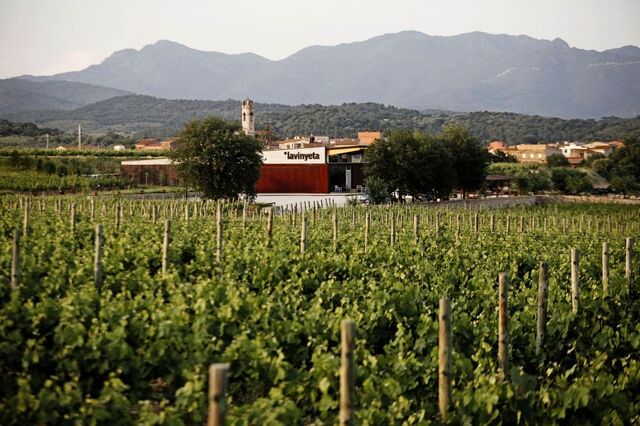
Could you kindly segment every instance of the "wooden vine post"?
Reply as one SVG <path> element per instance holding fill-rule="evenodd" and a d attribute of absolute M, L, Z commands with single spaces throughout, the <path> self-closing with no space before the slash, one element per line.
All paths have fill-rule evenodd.
<path fill-rule="evenodd" d="M 509 320 L 508 311 L 508 286 L 509 282 L 507 272 L 503 272 L 499 274 L 499 296 L 498 333 L 498 362 L 499 372 L 502 379 L 506 379 L 508 374 L 509 344 L 509 333 L 508 324 Z"/>
<path fill-rule="evenodd" d="M 625 275 L 627 282 L 627 284 L 630 288 L 632 280 L 632 258 L 633 240 L 631 237 L 627 237 L 625 241 L 625 254 L 626 252 L 625 261 Z"/>
<path fill-rule="evenodd" d="M 547 310 L 548 277 L 548 266 L 546 262 L 540 262 L 539 271 L 539 282 L 537 300 L 537 316 L 536 339 L 535 351 L 537 356 L 541 353 L 546 334 Z"/>
<path fill-rule="evenodd" d="M 306 244 L 307 224 L 307 220 L 306 216 L 303 215 L 301 222 L 301 226 L 300 245 L 300 251 L 301 253 L 305 253 L 306 249 Z"/>
<path fill-rule="evenodd" d="M 121 210 L 119 205 L 115 205 L 115 231 L 118 232 L 120 224 L 120 212 Z"/>
<path fill-rule="evenodd" d="M 390 246 L 393 247 L 395 243 L 396 237 L 396 219 L 395 215 L 391 214 L 390 229 Z"/>
<path fill-rule="evenodd" d="M 334 209 L 332 218 L 333 228 L 333 246 L 335 252 L 337 250 L 338 242 L 338 220 L 337 211 L 335 210 Z"/>
<path fill-rule="evenodd" d="M 170 219 L 166 219 L 164 225 L 163 243 L 162 252 L 162 275 L 166 275 L 168 268 L 168 259 L 170 239 L 170 235 L 171 221 Z"/>
<path fill-rule="evenodd" d="M 103 250 L 103 228 L 102 224 L 96 224 L 95 237 L 94 262 L 94 284 L 99 290 L 103 282 L 102 254 Z"/>
<path fill-rule="evenodd" d="M 364 250 L 366 253 L 367 249 L 369 236 L 370 226 L 370 214 L 368 211 L 365 215 L 365 219 L 364 240 Z"/>
<path fill-rule="evenodd" d="M 343 320 L 341 324 L 341 357 L 340 380 L 340 404 L 339 425 L 351 425 L 355 424 L 355 379 L 354 356 L 355 323 L 351 320 Z"/>
<path fill-rule="evenodd" d="M 298 213 L 297 204 L 296 202 L 293 206 L 293 209 L 291 215 L 292 221 L 292 225 L 295 229 L 297 222 L 297 215 Z"/>
<path fill-rule="evenodd" d="M 25 202 L 24 205 L 24 210 L 23 225 L 22 234 L 26 237 L 28 237 L 29 225 L 29 221 L 30 209 L 29 202 Z"/>
<path fill-rule="evenodd" d="M 273 221 L 273 209 L 269 207 L 268 211 L 267 224 L 267 246 L 269 246 L 271 242 L 272 237 Z"/>
<path fill-rule="evenodd" d="M 247 217 L 247 203 L 245 202 L 243 203 L 242 218 L 242 228 L 244 231 L 246 227 Z"/>
<path fill-rule="evenodd" d="M 207 426 L 221 426 L 225 424 L 226 412 L 227 412 L 226 397 L 229 364 L 211 364 L 209 368 L 209 380 L 208 403 L 208 413 Z"/>
<path fill-rule="evenodd" d="M 19 258 L 20 250 L 20 245 L 21 231 L 16 228 L 13 234 L 12 256 L 11 271 L 11 288 L 13 291 L 17 290 L 19 284 L 20 278 L 20 262 Z"/>
<path fill-rule="evenodd" d="M 573 248 L 575 249 L 571 249 L 571 276 L 572 298 L 572 311 L 575 315 L 578 311 L 579 297 L 579 260 L 580 254 L 578 248 Z"/>
<path fill-rule="evenodd" d="M 609 291 L 609 242 L 602 242 L 602 277 L 603 295 L 608 297 Z"/>
<path fill-rule="evenodd" d="M 217 207 L 216 218 L 216 261 L 219 268 L 222 268 L 222 257 L 223 231 L 222 212 L 222 208 L 219 203 Z"/>
<path fill-rule="evenodd" d="M 438 380 L 438 400 L 440 416 L 444 422 L 446 419 L 447 411 L 451 401 L 452 354 L 452 342 L 451 311 L 449 299 L 445 297 L 440 299 L 439 304 L 439 348 L 438 353 L 439 357 Z"/>
<path fill-rule="evenodd" d="M 72 203 L 70 209 L 70 228 L 72 233 L 75 232 L 75 226 L 76 208 L 76 204 L 74 203 Z"/>
<path fill-rule="evenodd" d="M 419 243 L 419 226 L 420 218 L 418 215 L 414 215 L 413 219 L 414 237 L 414 243 L 417 244 Z"/>

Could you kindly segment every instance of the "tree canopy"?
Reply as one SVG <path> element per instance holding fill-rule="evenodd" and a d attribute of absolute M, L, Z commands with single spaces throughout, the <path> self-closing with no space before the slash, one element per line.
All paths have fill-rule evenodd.
<path fill-rule="evenodd" d="M 388 183 L 390 189 L 398 191 L 399 195 L 425 196 L 429 198 L 446 198 L 450 193 L 456 181 L 452 155 L 447 149 L 444 142 L 440 139 L 417 131 L 411 132 L 404 130 L 399 130 L 390 133 L 386 139 L 378 140 L 369 147 L 366 153 L 367 160 L 366 173 L 368 177 L 381 179 Z"/>
<path fill-rule="evenodd" d="M 255 196 L 257 183 L 262 162 L 261 151 L 261 143 L 253 137 L 245 135 L 238 125 L 212 117 L 198 119 L 188 122 L 179 134 L 176 152 L 172 152 L 171 156 L 176 165 L 179 176 L 186 185 L 193 187 L 201 192 L 205 198 L 215 199 L 228 198 L 236 198 L 241 192 L 250 197 Z"/>
<path fill-rule="evenodd" d="M 608 158 L 598 158 L 588 162 L 587 165 L 589 166 L 609 181 L 613 189 L 624 194 L 640 192 L 640 138 L 630 138 L 625 140 L 625 146 L 614 151 Z"/>
<path fill-rule="evenodd" d="M 547 158 L 546 162 L 549 167 L 568 167 L 570 164 L 567 158 L 562 154 L 552 154 L 547 157 Z"/>
<path fill-rule="evenodd" d="M 490 159 L 490 155 L 485 147 L 474 137 L 470 135 L 468 129 L 455 125 L 451 125 L 445 127 L 441 135 L 442 140 L 445 142 L 446 147 L 451 153 L 454 159 L 453 166 L 456 176 L 456 187 L 462 191 L 464 199 L 467 193 L 480 189 L 485 180 L 486 176 L 487 165 Z"/>

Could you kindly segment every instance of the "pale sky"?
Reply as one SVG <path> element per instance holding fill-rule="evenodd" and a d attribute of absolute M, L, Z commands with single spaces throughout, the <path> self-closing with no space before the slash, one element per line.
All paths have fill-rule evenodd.
<path fill-rule="evenodd" d="M 0 0 L 0 79 L 24 74 L 45 75 L 81 69 L 101 61 L 115 51 L 127 48 L 137 49 L 161 39 L 171 40 L 200 50 L 230 53 L 253 52 L 271 59 L 282 59 L 309 45 L 330 45 L 363 40 L 378 35 L 406 30 L 416 30 L 432 35 L 452 35 L 474 31 L 519 35 L 524 34 L 543 39 L 561 38 L 574 47 L 601 50 L 632 44 L 640 47 L 640 0 L 313 0 Z"/>

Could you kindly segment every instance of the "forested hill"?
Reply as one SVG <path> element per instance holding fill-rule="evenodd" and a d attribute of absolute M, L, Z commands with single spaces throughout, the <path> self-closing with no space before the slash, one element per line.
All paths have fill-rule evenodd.
<path fill-rule="evenodd" d="M 303 134 L 328 135 L 334 137 L 355 137 L 358 131 L 366 130 L 417 129 L 430 133 L 438 133 L 446 124 L 459 124 L 469 128 L 482 141 L 501 139 L 513 144 L 528 142 L 549 142 L 563 140 L 612 140 L 633 136 L 640 137 L 640 117 L 626 119 L 616 118 L 567 120 L 510 113 L 488 112 L 459 113 L 427 111 L 423 112 L 372 103 L 352 103 L 335 106 L 307 105 L 293 106 L 257 103 L 256 108 L 256 122 L 259 129 L 270 128 L 282 138 Z M 169 100 L 146 96 L 133 95 L 113 98 L 69 111 L 44 111 L 9 114 L 4 117 L 13 121 L 32 122 L 42 126 L 59 128 L 72 133 L 80 122 L 86 132 L 101 133 L 112 131 L 132 134 L 137 137 L 148 136 L 161 137 L 173 135 L 190 119 L 211 115 L 230 120 L 239 120 L 241 103 L 237 100 L 217 101 Z"/>
<path fill-rule="evenodd" d="M 41 128 L 32 123 L 13 123 L 7 120 L 0 119 L 0 137 L 7 136 L 22 136 L 33 137 L 42 136 L 48 134 L 52 136 L 64 133 L 60 129 L 45 128 Z"/>

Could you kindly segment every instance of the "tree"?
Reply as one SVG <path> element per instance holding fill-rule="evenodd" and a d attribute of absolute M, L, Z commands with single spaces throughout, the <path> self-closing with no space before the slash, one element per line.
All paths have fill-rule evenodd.
<path fill-rule="evenodd" d="M 489 162 L 492 163 L 517 163 L 517 159 L 514 157 L 509 155 L 502 151 L 498 151 L 494 153 L 490 153 Z"/>
<path fill-rule="evenodd" d="M 260 142 L 253 137 L 242 133 L 240 126 L 212 117 L 202 119 L 197 119 L 187 123 L 178 136 L 177 149 L 171 153 L 171 157 L 175 163 L 179 176 L 186 185 L 191 186 L 202 192 L 203 197 L 213 199 L 234 198 L 243 193 L 250 197 L 256 196 L 256 185 L 259 175 L 262 162 Z"/>
<path fill-rule="evenodd" d="M 480 189 L 486 178 L 486 172 L 490 157 L 490 155 L 486 149 L 476 138 L 471 136 L 469 132 L 466 128 L 459 126 L 448 126 L 444 128 L 441 137 L 454 159 L 453 165 L 457 179 L 457 187 L 462 190 L 464 199 L 468 192 Z"/>
<path fill-rule="evenodd" d="M 365 170 L 368 177 L 373 177 L 383 180 L 391 191 L 397 190 L 400 197 L 407 195 L 417 196 L 424 195 L 430 198 L 447 198 L 455 183 L 455 175 L 452 157 L 442 141 L 438 139 L 419 132 L 411 132 L 404 130 L 390 132 L 389 138 L 375 141 L 366 151 L 367 165 Z"/>
<path fill-rule="evenodd" d="M 373 204 L 380 204 L 388 201 L 391 191 L 386 182 L 382 179 L 374 176 L 370 176 L 366 179 L 365 183 L 369 200 Z"/>
<path fill-rule="evenodd" d="M 551 179 L 555 189 L 561 192 L 575 194 L 585 192 L 592 192 L 593 187 L 585 173 L 580 171 L 562 167 L 559 167 L 551 169 Z"/>
<path fill-rule="evenodd" d="M 640 192 L 640 138 L 629 138 L 625 140 L 625 146 L 616 150 L 607 158 L 599 158 L 587 163 L 590 167 L 609 181 L 613 190 L 624 194 Z"/>
<path fill-rule="evenodd" d="M 549 156 L 548 156 L 546 161 L 548 166 L 551 167 L 568 167 L 570 164 L 568 160 L 564 155 L 560 154 L 553 154 Z"/>

